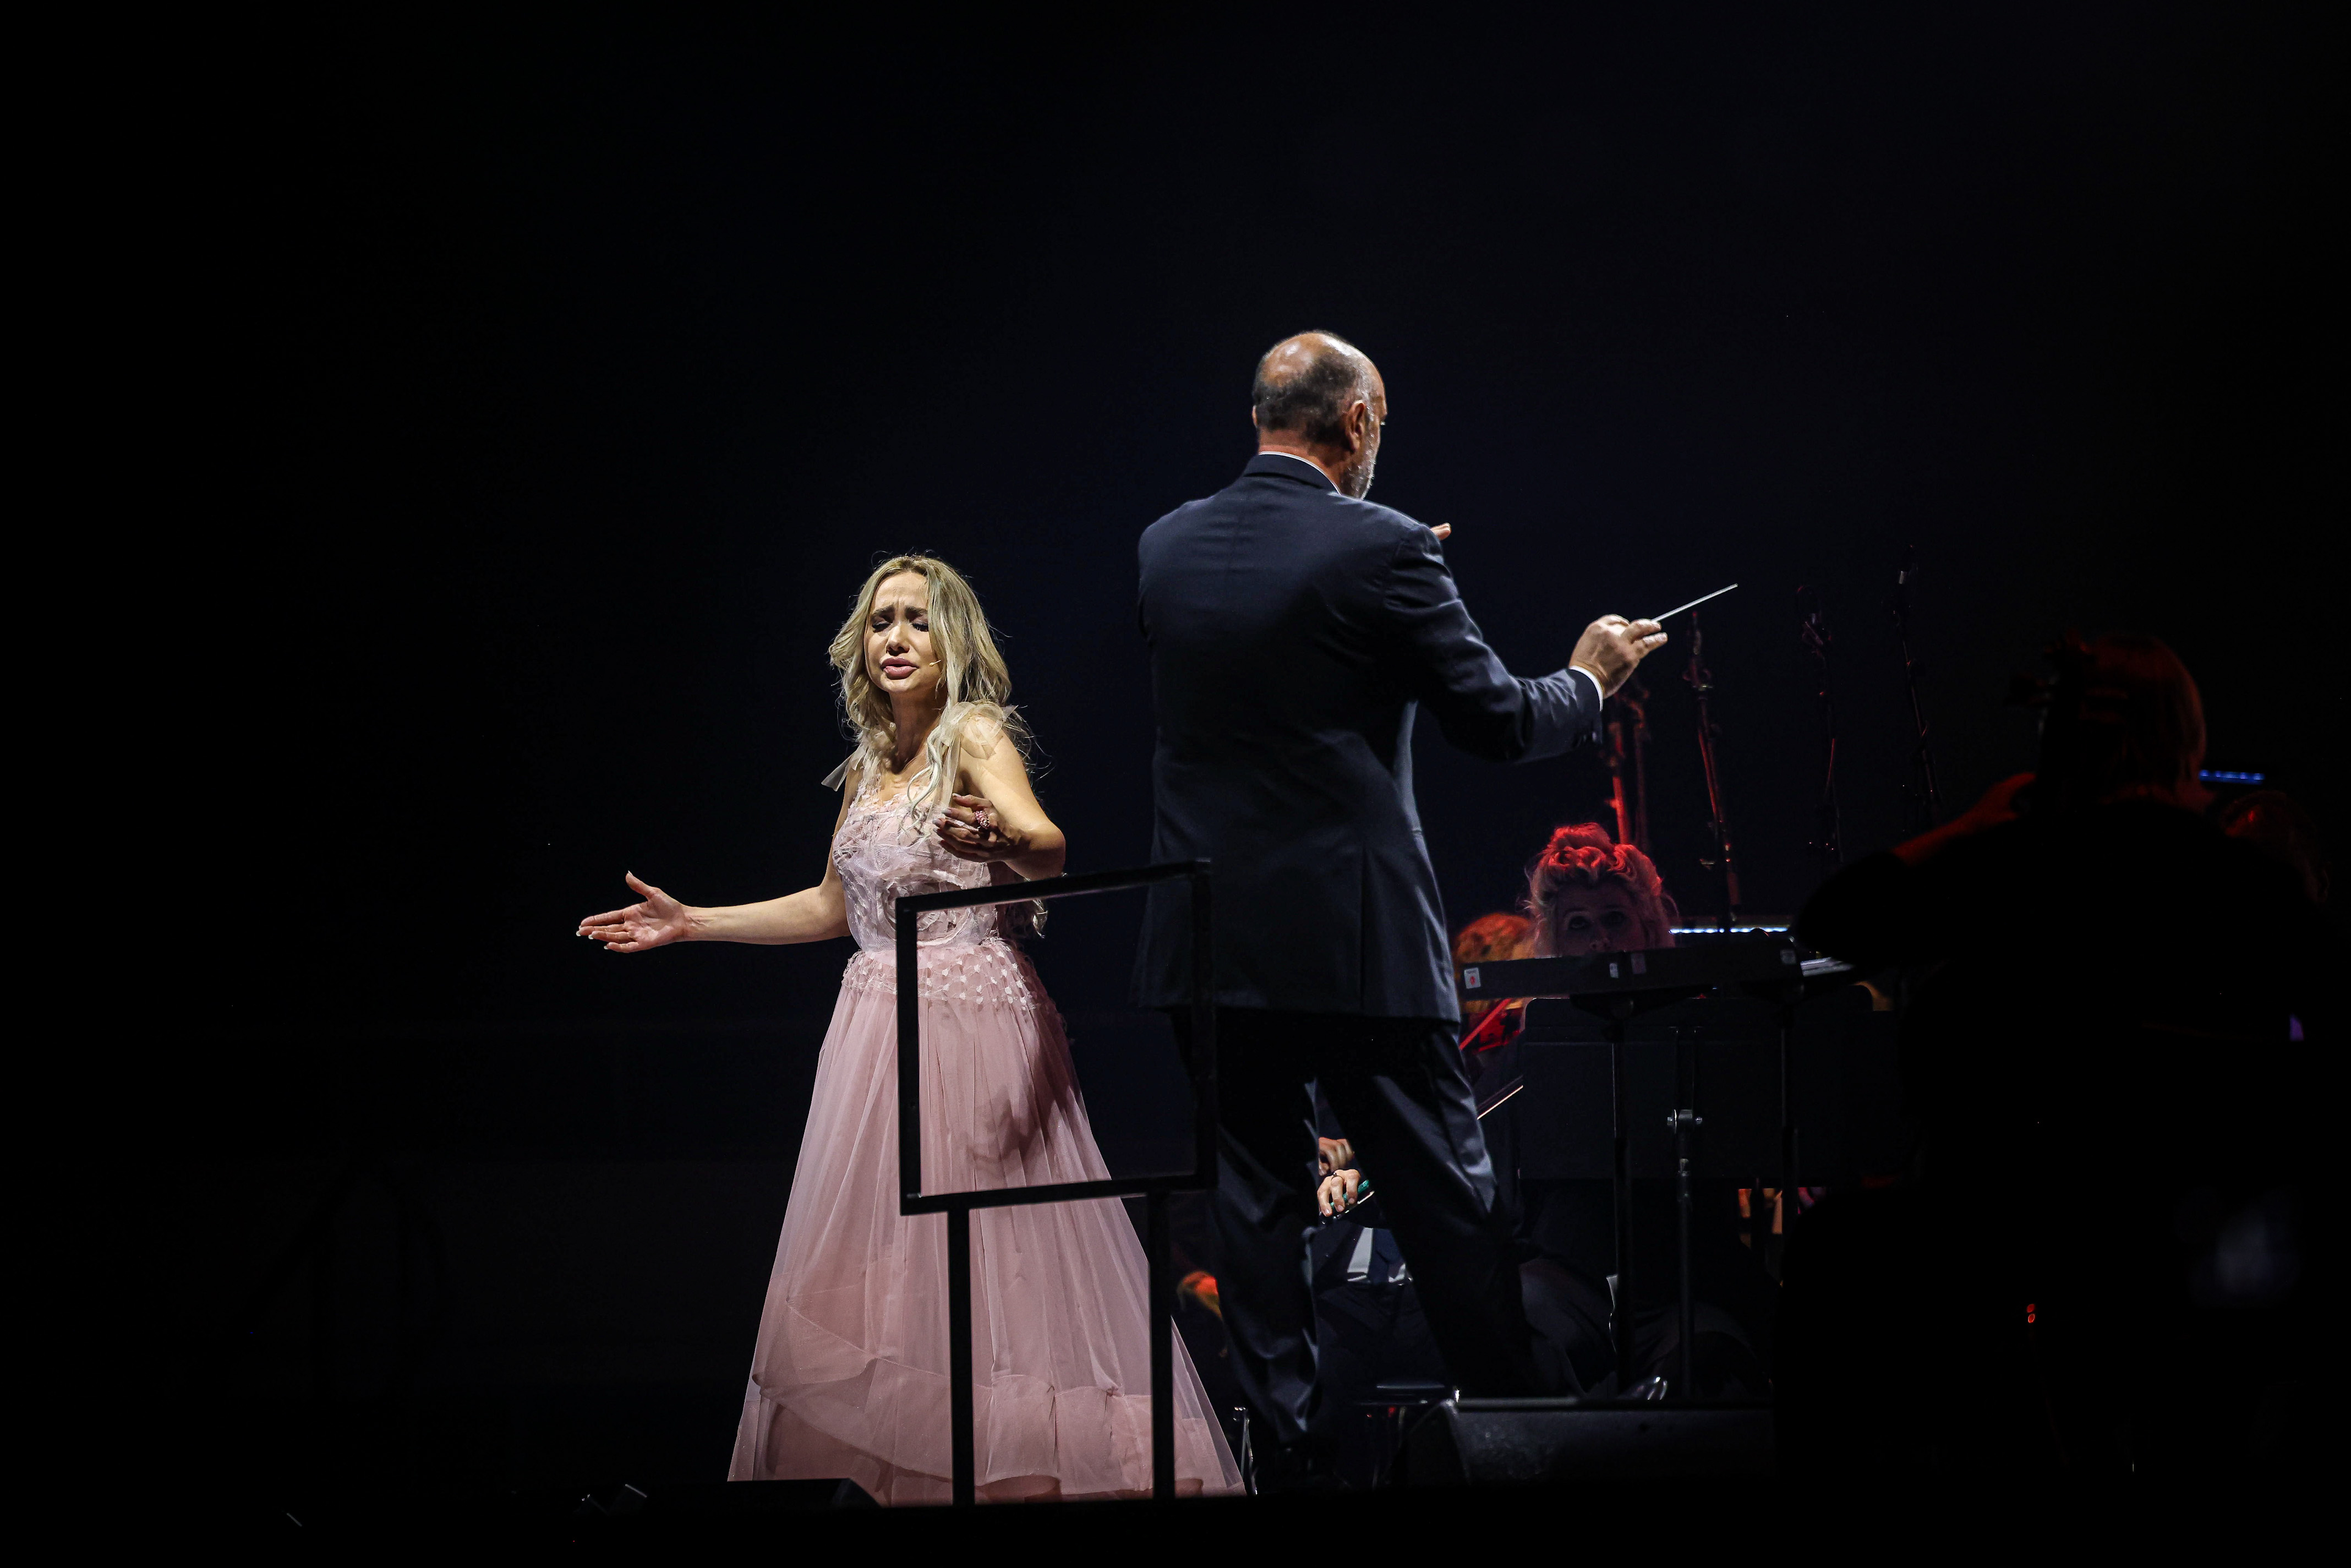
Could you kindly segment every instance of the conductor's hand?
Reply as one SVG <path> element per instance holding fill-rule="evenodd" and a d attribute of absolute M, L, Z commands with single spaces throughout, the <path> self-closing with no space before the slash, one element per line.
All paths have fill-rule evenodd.
<path fill-rule="evenodd" d="M 623 873 L 628 885 L 644 896 L 643 902 L 620 909 L 590 916 L 581 922 L 577 935 L 601 943 L 610 952 L 634 953 L 685 939 L 691 935 L 689 909 L 662 891 L 628 873 Z"/>
<path fill-rule="evenodd" d="M 1601 617 L 1586 627 L 1571 655 L 1570 664 L 1586 670 L 1598 680 L 1604 697 L 1613 696 L 1635 671 L 1641 660 L 1666 643 L 1667 638 L 1656 622 L 1646 620 L 1631 622 L 1614 614 Z"/>

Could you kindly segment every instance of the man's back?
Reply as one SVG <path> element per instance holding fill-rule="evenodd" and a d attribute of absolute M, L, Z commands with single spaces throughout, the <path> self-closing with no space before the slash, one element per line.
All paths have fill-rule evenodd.
<path fill-rule="evenodd" d="M 1217 1003 L 1219 1173 L 1213 1213 L 1234 1372 L 1267 1437 L 1256 1478 L 1261 1490 L 1312 1485 L 1326 1467 L 1317 1450 L 1315 1315 L 1299 1244 L 1315 1207 L 1311 1082 L 1376 1161 L 1382 1192 L 1451 1376 L 1475 1393 L 1515 1396 L 1541 1386 L 1474 1100 L 1459 1070 L 1444 915 L 1416 819 L 1410 776 L 1413 720 L 1425 702 L 1454 744 L 1498 760 L 1548 756 L 1595 733 L 1603 694 L 1665 640 L 1656 625 L 1606 615 L 1583 629 L 1569 668 L 1532 682 L 1510 677 L 1469 622 L 1437 546 L 1441 533 L 1366 502 L 1389 413 L 1384 382 L 1361 350 L 1319 330 L 1277 343 L 1258 363 L 1249 408 L 1260 451 L 1232 486 L 1163 517 L 1142 536 L 1138 617 L 1150 648 L 1156 712 L 1155 859 L 1214 862 L 1214 1001 Z M 1171 1009 L 1179 1042 L 1193 1050 L 1191 913 L 1179 884 L 1154 889 L 1136 970 L 1139 1003 Z"/>
<path fill-rule="evenodd" d="M 1254 459 L 1236 485 L 1154 523 L 1141 542 L 1140 622 L 1150 646 L 1156 711 L 1155 860 L 1208 858 L 1216 862 L 1218 1000 L 1226 1005 L 1393 1017 L 1454 1018 L 1444 915 L 1413 802 L 1410 747 L 1416 706 L 1427 702 L 1451 741 L 1474 754 L 1508 761 L 1562 752 L 1596 727 L 1597 687 L 1566 670 L 1533 682 L 1510 676 L 1462 607 L 1431 531 L 1394 510 L 1341 496 L 1311 463 L 1270 453 Z M 1181 891 L 1156 894 L 1136 977 L 1142 1005 L 1172 1006 L 1188 999 L 1188 930 Z"/>

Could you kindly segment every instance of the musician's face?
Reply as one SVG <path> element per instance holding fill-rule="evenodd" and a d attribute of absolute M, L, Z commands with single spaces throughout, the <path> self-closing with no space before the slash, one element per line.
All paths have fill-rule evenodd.
<path fill-rule="evenodd" d="M 1593 953 L 1626 951 L 1646 946 L 1639 911 L 1626 890 L 1612 883 L 1594 887 L 1562 888 L 1555 894 L 1549 913 L 1551 945 L 1556 956 L 1578 956 Z"/>
<path fill-rule="evenodd" d="M 935 653 L 930 625 L 927 579 L 914 572 L 903 572 L 886 579 L 877 590 L 865 632 L 865 653 L 869 677 L 894 699 L 919 701 L 935 697 L 944 669 Z"/>

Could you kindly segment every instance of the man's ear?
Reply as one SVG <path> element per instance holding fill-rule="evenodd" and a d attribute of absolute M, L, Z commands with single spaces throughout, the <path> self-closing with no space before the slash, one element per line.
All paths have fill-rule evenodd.
<path fill-rule="evenodd" d="M 1249 411 L 1251 423 L 1253 429 L 1259 429 L 1259 421 L 1253 403 Z"/>

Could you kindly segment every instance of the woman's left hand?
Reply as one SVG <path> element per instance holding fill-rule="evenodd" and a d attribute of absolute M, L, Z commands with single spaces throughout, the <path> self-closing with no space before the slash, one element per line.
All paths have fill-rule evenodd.
<path fill-rule="evenodd" d="M 951 796 L 950 806 L 942 813 L 938 824 L 938 839 L 941 845 L 961 859 L 984 863 L 1008 860 L 1024 852 L 1023 842 L 1007 831 L 989 800 L 986 797 L 958 794 Z"/>

